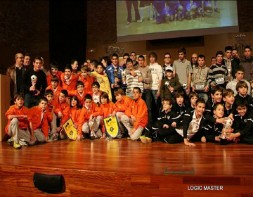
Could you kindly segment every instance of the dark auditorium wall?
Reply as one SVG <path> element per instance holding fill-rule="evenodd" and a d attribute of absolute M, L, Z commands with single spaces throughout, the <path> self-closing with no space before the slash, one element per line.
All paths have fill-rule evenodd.
<path fill-rule="evenodd" d="M 147 54 L 152 51 L 156 51 L 158 54 L 158 62 L 161 63 L 163 62 L 163 54 L 167 51 L 171 52 L 175 58 L 178 47 L 183 46 L 181 42 L 178 46 L 173 41 L 171 45 L 170 40 L 160 45 L 155 42 L 142 41 L 128 42 L 117 42 L 116 33 L 116 1 L 113 0 L 109 1 L 104 1 L 94 0 L 92 1 L 88 1 L 87 6 L 87 57 L 92 58 L 97 58 L 105 54 L 106 54 L 108 46 L 112 46 L 121 51 L 130 52 L 134 50 L 139 54 Z M 187 50 L 188 58 L 194 52 L 200 53 L 204 53 L 206 56 L 207 62 L 210 62 L 211 57 L 215 54 L 216 50 L 224 50 L 224 46 L 233 44 L 232 45 L 240 43 L 253 45 L 253 18 L 252 14 L 253 6 L 253 1 L 247 0 L 238 1 L 237 0 L 238 8 L 238 18 L 239 22 L 240 32 L 236 33 L 230 33 L 215 35 L 208 35 L 203 37 L 203 42 L 198 41 L 194 44 L 195 43 L 191 43 L 191 47 L 187 41 L 185 46 Z M 246 36 L 243 40 L 239 40 L 234 37 L 241 34 L 245 34 Z"/>
<path fill-rule="evenodd" d="M 65 0 L 60 1 L 42 0 L 37 1 L 33 0 L 13 0 L 9 1 L 5 0 L 0 2 L 0 73 L 3 74 L 6 72 L 6 68 L 14 63 L 14 54 L 19 51 L 26 52 L 32 52 L 32 57 L 39 55 L 43 57 L 45 61 L 45 67 L 48 68 L 50 60 L 57 60 L 63 68 L 73 57 L 81 61 L 85 60 L 86 46 L 86 0 L 81 1 Z"/>
<path fill-rule="evenodd" d="M 86 48 L 86 1 L 84 0 L 75 1 L 71 0 L 63 0 L 59 1 L 50 1 L 49 10 L 50 11 L 49 20 L 50 27 L 49 31 L 50 61 L 57 61 L 62 69 L 68 64 L 70 64 L 71 59 L 76 59 L 80 62 L 83 62 L 85 58 Z"/>
<path fill-rule="evenodd" d="M 38 55 L 42 56 L 45 61 L 45 66 L 49 60 L 49 23 L 48 25 L 49 17 L 49 1 L 47 0 L 34 1 L 30 0 L 15 0 L 9 1 L 5 0 L 0 2 L 0 73 L 5 73 L 7 67 L 14 63 L 14 54 L 18 51 L 28 52 L 32 52 L 32 56 Z"/>

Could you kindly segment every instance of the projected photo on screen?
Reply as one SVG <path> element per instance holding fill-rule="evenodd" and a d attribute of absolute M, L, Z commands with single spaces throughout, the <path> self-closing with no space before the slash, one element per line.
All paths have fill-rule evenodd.
<path fill-rule="evenodd" d="M 217 0 L 150 0 L 152 1 L 144 0 L 117 0 L 116 6 L 117 14 L 117 35 L 118 41 L 127 41 L 146 40 L 181 37 L 207 35 L 212 34 L 223 33 L 238 32 L 238 27 L 237 2 L 234 0 L 229 1 L 227 0 L 223 1 Z"/>

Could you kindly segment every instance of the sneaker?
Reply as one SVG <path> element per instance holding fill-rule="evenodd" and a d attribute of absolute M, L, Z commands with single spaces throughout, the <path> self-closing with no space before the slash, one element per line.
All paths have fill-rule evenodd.
<path fill-rule="evenodd" d="M 147 143 L 147 138 L 143 135 L 144 136 L 140 136 L 140 139 L 142 143 Z"/>
<path fill-rule="evenodd" d="M 101 129 L 98 129 L 98 130 L 95 135 L 96 135 L 96 138 L 105 138 L 105 133 L 102 133 Z"/>
<path fill-rule="evenodd" d="M 147 143 L 151 143 L 152 141 L 152 139 L 148 137 L 146 137 L 146 141 Z"/>
<path fill-rule="evenodd" d="M 92 140 L 96 139 L 97 136 L 96 135 L 93 130 L 92 132 L 91 130 L 90 137 L 91 141 Z"/>
<path fill-rule="evenodd" d="M 57 141 L 58 139 L 58 133 L 53 133 L 55 134 L 52 134 L 48 140 L 48 142 Z"/>
<path fill-rule="evenodd" d="M 12 146 L 14 141 L 12 137 L 8 139 L 7 142 L 8 144 Z"/>
<path fill-rule="evenodd" d="M 28 145 L 25 141 L 24 139 L 20 139 L 19 142 L 20 145 L 23 146 L 27 146 Z"/>
<path fill-rule="evenodd" d="M 227 139 L 220 139 L 220 145 L 226 145 L 230 143 Z"/>
<path fill-rule="evenodd" d="M 21 145 L 19 143 L 13 142 L 13 147 L 16 149 L 20 149 L 21 147 Z"/>

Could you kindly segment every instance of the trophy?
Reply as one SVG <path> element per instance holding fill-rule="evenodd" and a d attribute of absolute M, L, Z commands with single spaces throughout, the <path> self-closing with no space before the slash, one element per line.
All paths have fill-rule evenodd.
<path fill-rule="evenodd" d="M 114 86 L 116 86 L 117 88 L 119 79 L 118 76 L 118 69 L 116 66 L 114 69 Z"/>
<path fill-rule="evenodd" d="M 32 91 L 34 95 L 38 93 L 37 92 L 35 85 L 36 87 L 37 80 L 37 76 L 36 75 L 32 75 L 31 78 L 31 83 L 34 88 L 34 90 Z"/>

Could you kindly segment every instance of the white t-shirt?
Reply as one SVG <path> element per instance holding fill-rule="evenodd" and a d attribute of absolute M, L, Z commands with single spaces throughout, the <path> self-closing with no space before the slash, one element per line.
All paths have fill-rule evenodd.
<path fill-rule="evenodd" d="M 163 72 L 161 65 L 157 64 L 159 63 L 153 63 L 155 64 L 150 64 L 149 67 L 150 71 L 151 69 L 152 82 L 151 86 L 151 90 L 158 90 L 160 81 L 162 80 Z"/>

